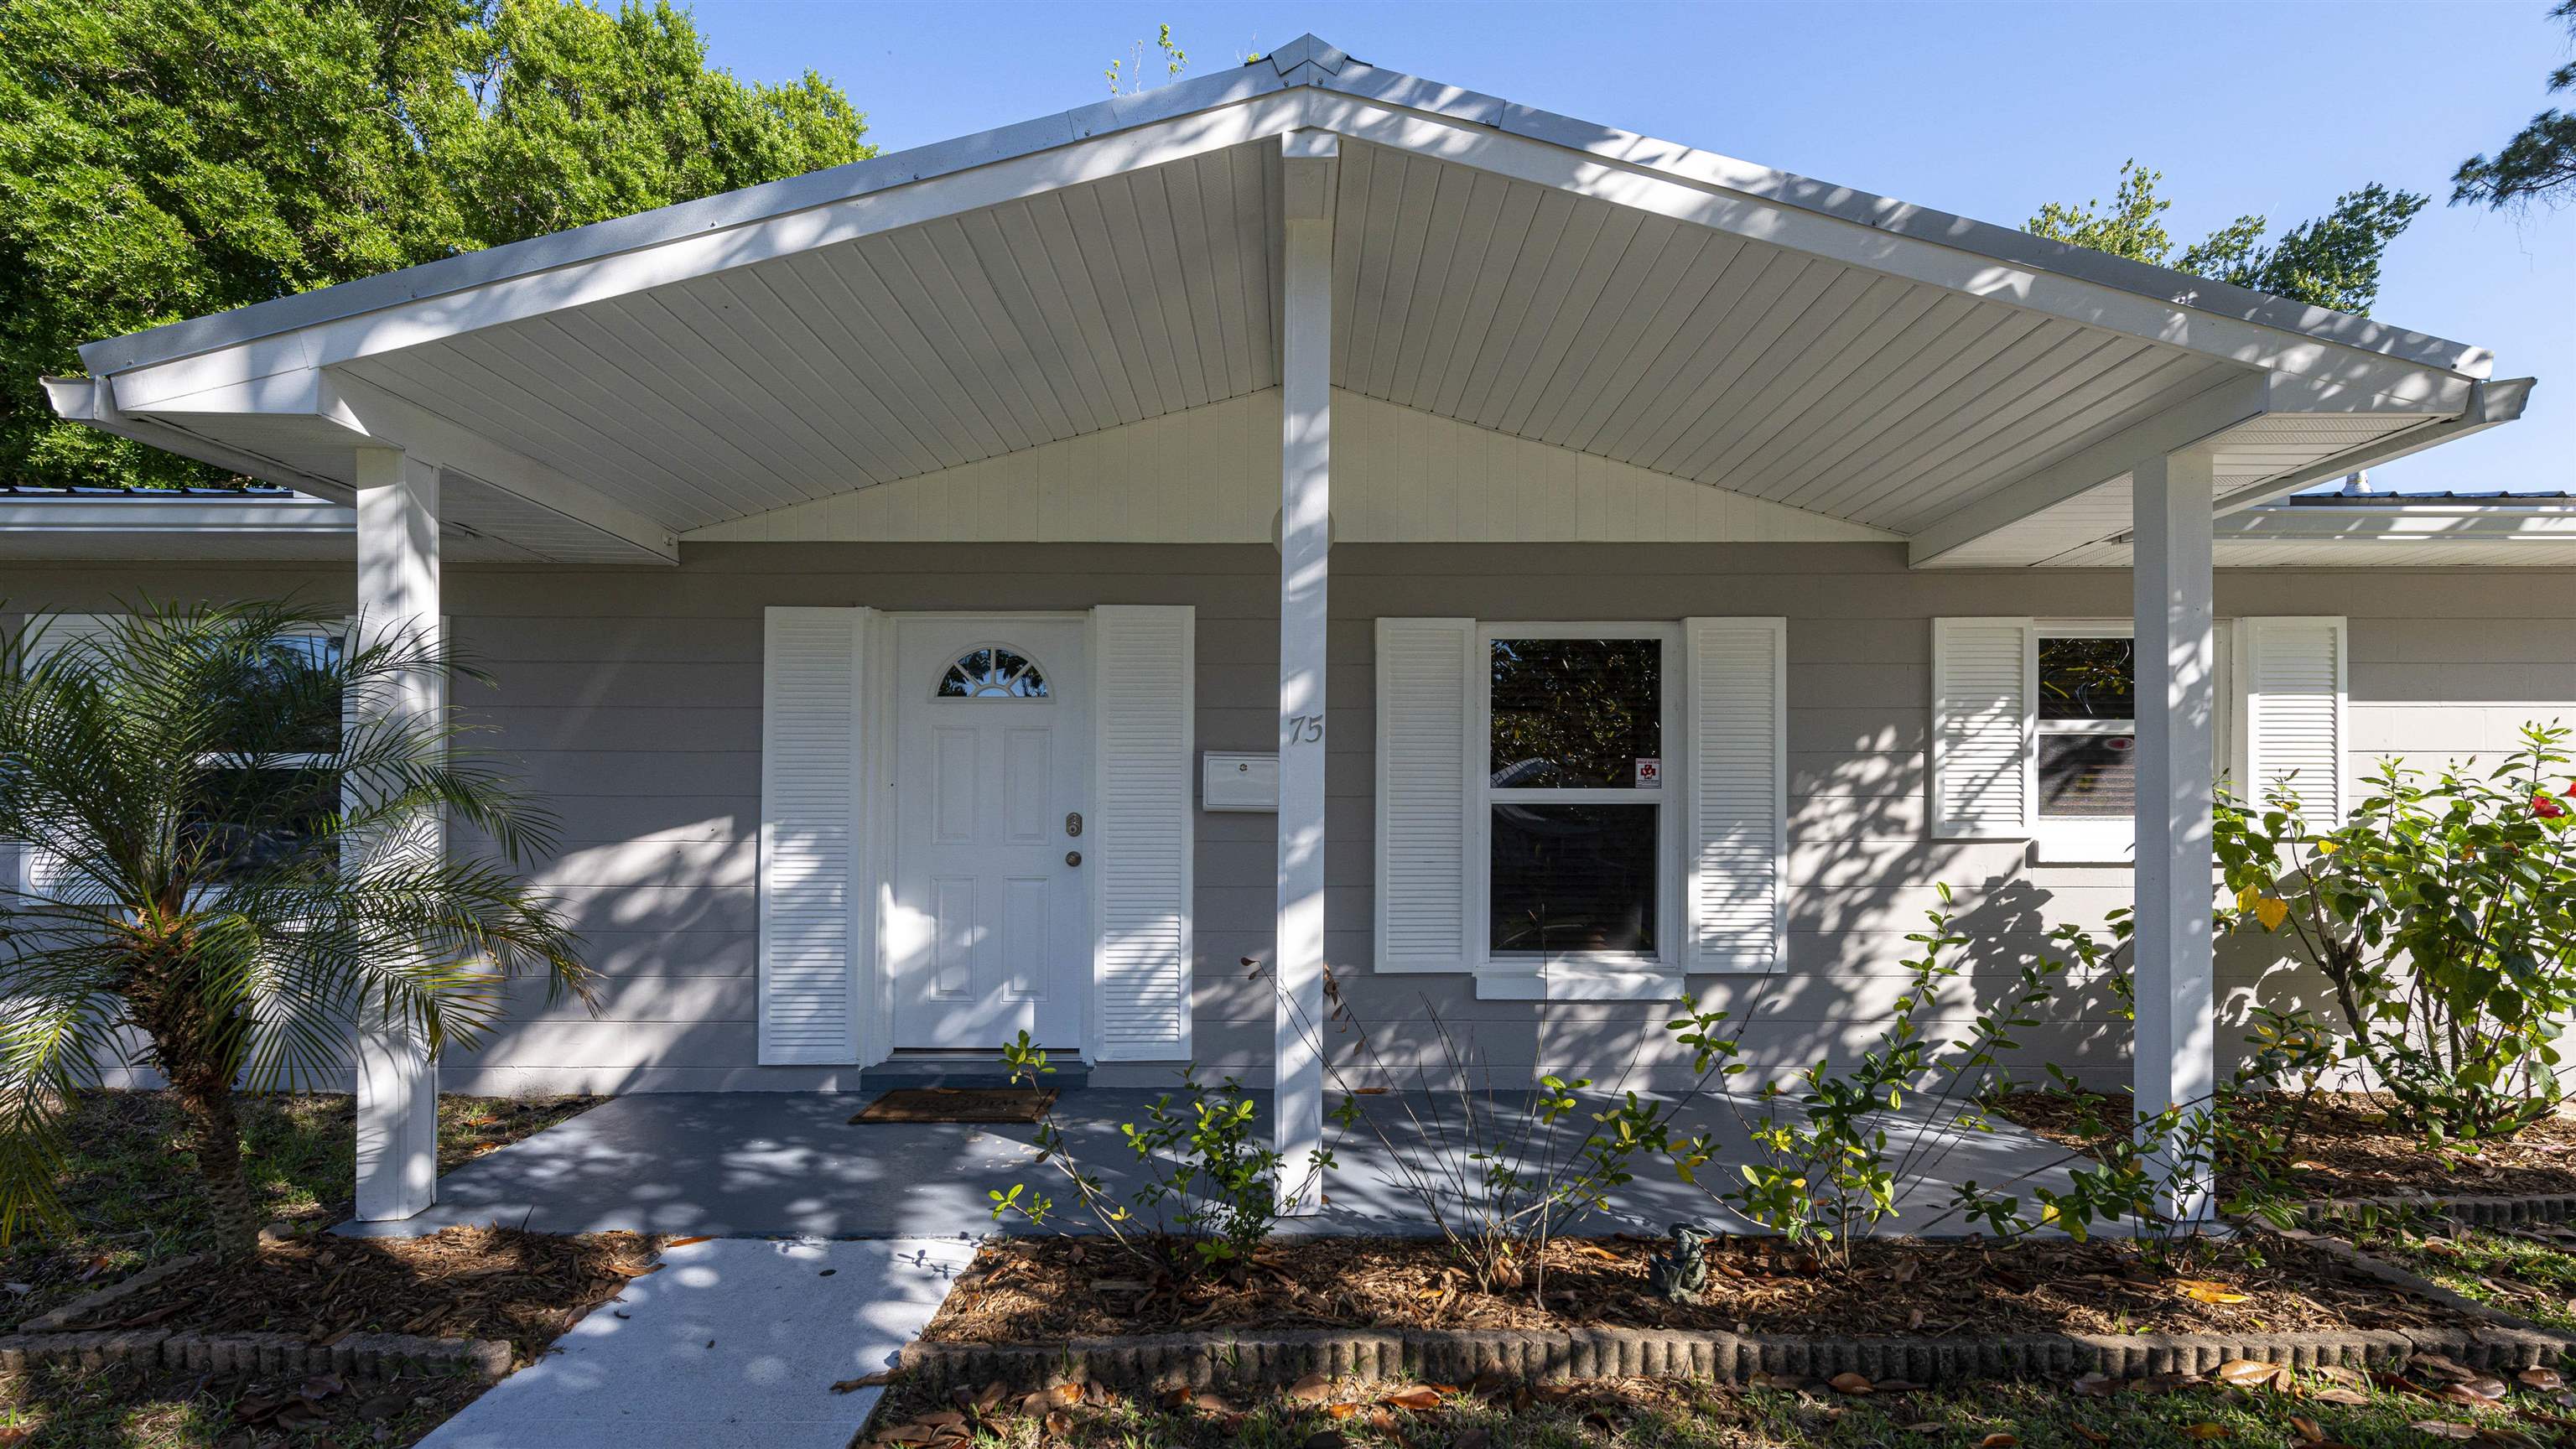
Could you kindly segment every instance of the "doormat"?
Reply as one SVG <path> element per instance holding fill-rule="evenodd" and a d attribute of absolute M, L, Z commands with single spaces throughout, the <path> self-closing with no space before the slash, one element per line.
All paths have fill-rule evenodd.
<path fill-rule="evenodd" d="M 1030 1087 L 990 1088 L 957 1088 L 936 1087 L 891 1089 L 849 1119 L 850 1123 L 1033 1123 L 1039 1121 L 1056 1096 L 1055 1089 Z"/>

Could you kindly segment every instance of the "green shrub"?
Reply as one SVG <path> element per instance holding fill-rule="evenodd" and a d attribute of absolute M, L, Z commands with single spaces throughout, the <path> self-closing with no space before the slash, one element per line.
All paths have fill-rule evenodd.
<path fill-rule="evenodd" d="M 1233 1076 L 1210 1088 L 1185 1068 L 1180 1101 L 1167 1094 L 1149 1105 L 1144 1124 L 1121 1124 L 1122 1137 L 1135 1155 L 1144 1178 L 1123 1203 L 1076 1156 L 1051 1110 L 1042 1116 L 1035 1135 L 1039 1163 L 1054 1162 L 1064 1172 L 1078 1204 L 1121 1249 L 1156 1267 L 1219 1270 L 1247 1261 L 1293 1204 L 1283 1203 L 1279 1187 L 1280 1153 L 1263 1144 L 1256 1104 Z M 987 1193 L 996 1221 L 1016 1214 L 1037 1226 L 1056 1218 L 1056 1200 L 1022 1182 Z M 1015 1085 L 1054 1072 L 1046 1056 L 1024 1030 L 1001 1050 Z M 1312 1181 L 1336 1165 L 1329 1147 L 1313 1154 Z"/>
<path fill-rule="evenodd" d="M 2435 1144 L 2511 1133 L 2548 1112 L 2558 1098 L 2561 1026 L 2576 1002 L 2576 783 L 2569 780 L 2568 729 L 2554 724 L 2525 726 L 2520 746 L 2504 764 L 2482 776 L 2450 766 L 2430 783 L 2397 761 L 2384 762 L 2360 804 L 2341 822 L 2311 821 L 2291 780 L 2255 808 L 2223 800 L 2217 815 L 2216 847 L 2229 897 L 2219 914 L 2223 930 L 2287 935 L 2327 979 L 2347 1062 L 2366 1067 L 2397 1104 L 2396 1118 Z"/>

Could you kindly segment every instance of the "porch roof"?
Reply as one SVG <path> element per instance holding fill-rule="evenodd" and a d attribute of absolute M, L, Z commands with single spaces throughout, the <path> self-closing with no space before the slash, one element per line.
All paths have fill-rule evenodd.
<path fill-rule="evenodd" d="M 402 446 L 444 468 L 449 523 L 502 556 L 665 563 L 690 531 L 1252 394 L 1278 385 L 1282 135 L 1309 129 L 1341 138 L 1333 198 L 1333 384 L 1369 398 L 1907 536 L 1919 564 L 1997 566 L 2055 561 L 2125 530 L 2130 465 L 2204 439 L 2216 451 L 2222 510 L 2518 415 L 2527 384 L 2492 382 L 2485 350 L 2032 237 L 1373 67 L 1309 36 L 1247 66 L 1014 126 L 89 345 L 90 379 L 53 385 L 63 415 L 338 501 L 349 497 L 359 446 Z"/>

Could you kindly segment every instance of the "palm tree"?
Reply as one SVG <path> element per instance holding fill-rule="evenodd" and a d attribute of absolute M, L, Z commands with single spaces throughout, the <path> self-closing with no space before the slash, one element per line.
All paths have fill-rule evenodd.
<path fill-rule="evenodd" d="M 0 1241 L 23 1226 L 60 1219 L 61 1124 L 72 1093 L 134 1049 L 166 1078 L 190 1125 L 220 1251 L 248 1252 L 257 1236 L 233 1093 L 300 1086 L 345 1071 L 362 1022 L 408 1028 L 433 1051 L 475 1038 L 499 1014 L 504 976 L 533 972 L 589 1003 L 592 983 L 566 922 L 510 868 L 550 848 L 550 819 L 461 743 L 474 730 L 449 709 L 422 711 L 407 688 L 425 676 L 472 674 L 417 630 L 372 630 L 288 601 L 219 606 L 144 604 L 89 633 L 38 617 L 0 635 L 0 840 L 24 853 L 32 886 L 0 880 Z M 451 858 L 432 828 L 442 813 L 488 836 L 498 855 Z"/>

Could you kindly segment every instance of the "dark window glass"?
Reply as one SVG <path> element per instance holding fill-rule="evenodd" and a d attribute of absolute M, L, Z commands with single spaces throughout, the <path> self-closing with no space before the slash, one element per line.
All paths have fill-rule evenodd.
<path fill-rule="evenodd" d="M 1626 804 L 1556 805 L 1515 803 L 1494 805 L 1490 888 L 1491 948 L 1498 953 L 1618 952 L 1651 955 L 1656 951 L 1657 809 Z"/>
<path fill-rule="evenodd" d="M 1005 648 L 978 648 L 961 657 L 944 676 L 937 694 L 944 698 L 1048 698 L 1047 683 L 1031 661 Z"/>
<path fill-rule="evenodd" d="M 1657 640 L 1497 639 L 1491 645 L 1490 783 L 1496 788 L 1635 788 L 1639 759 L 1660 759 L 1660 644 Z"/>
<path fill-rule="evenodd" d="M 338 675 L 343 643 L 337 636 L 291 635 L 273 640 L 265 652 L 246 661 L 232 698 L 234 712 L 223 732 L 227 750 L 255 756 L 330 752 L 339 749 L 343 720 Z"/>
<path fill-rule="evenodd" d="M 2042 721 L 2083 719 L 2129 721 L 2135 718 L 2134 640 L 2126 638 L 2042 638 L 2039 649 L 2039 717 Z"/>
<path fill-rule="evenodd" d="M 2038 782 L 2042 817 L 2130 817 L 2134 811 L 2136 791 L 2136 755 L 2133 734 L 2051 734 L 2042 732 L 2038 745 Z"/>
<path fill-rule="evenodd" d="M 216 865 L 211 874 L 220 880 L 275 867 L 313 849 L 323 827 L 339 807 L 338 792 L 327 773 L 313 770 L 220 768 L 206 771 L 200 778 L 205 793 L 181 827 L 185 847 L 204 850 Z M 314 862 L 327 869 L 337 863 L 325 857 Z"/>

